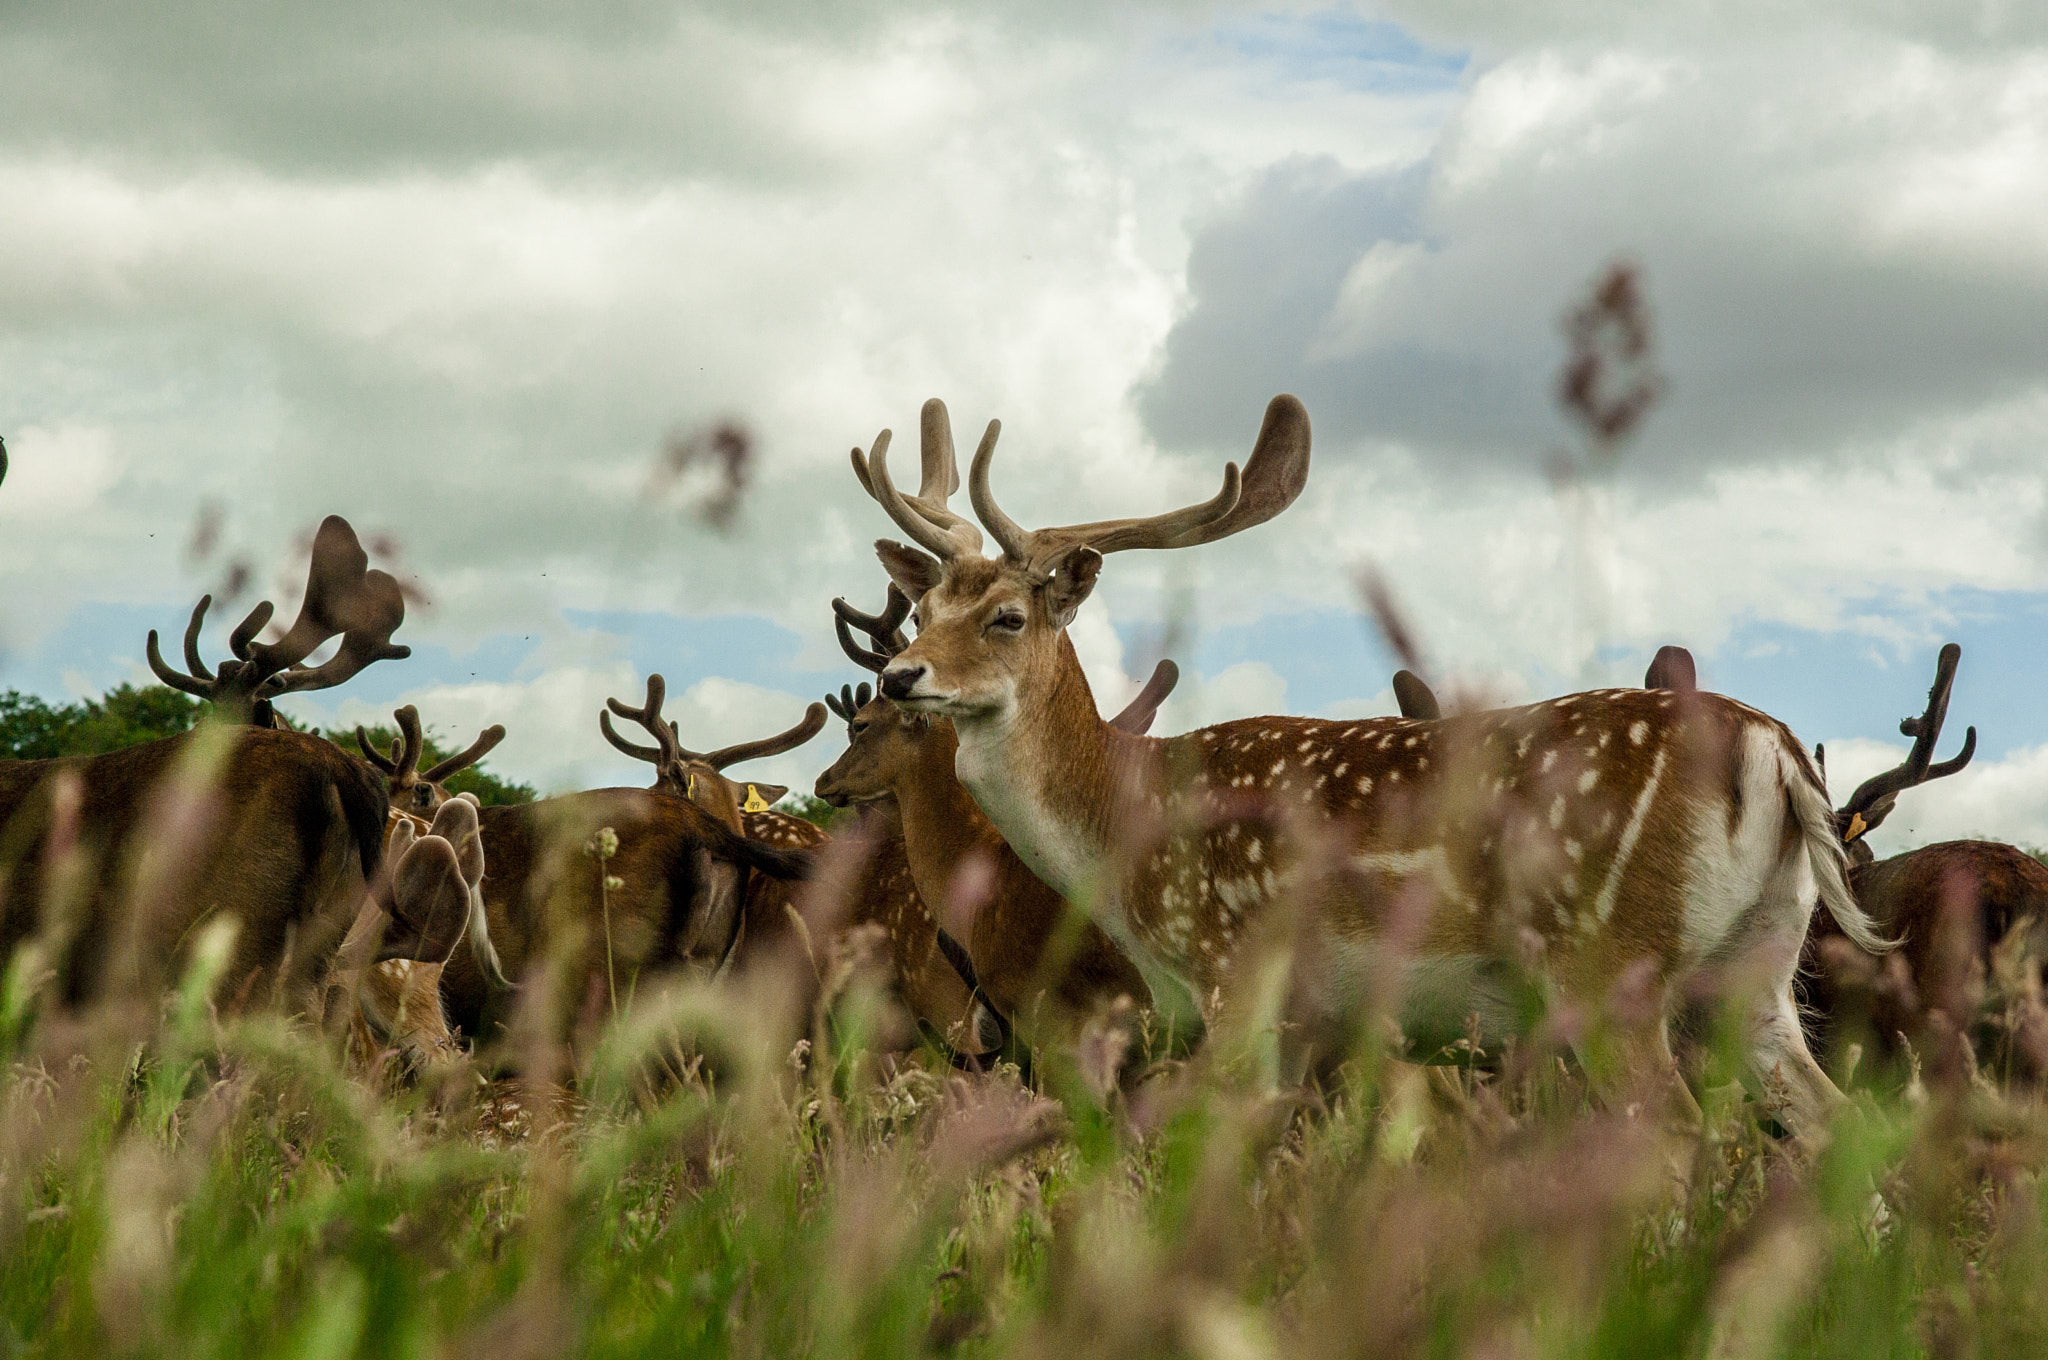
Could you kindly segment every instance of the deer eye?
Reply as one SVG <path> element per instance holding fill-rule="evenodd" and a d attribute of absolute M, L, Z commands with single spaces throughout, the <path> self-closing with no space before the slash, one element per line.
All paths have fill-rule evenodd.
<path fill-rule="evenodd" d="M 868 730 L 871 722 L 867 719 L 863 718 L 855 721 L 849 726 L 854 737 L 858 738 Z"/>
<path fill-rule="evenodd" d="M 988 626 L 991 630 L 1014 635 L 1022 632 L 1025 626 L 1025 617 L 1021 611 L 1005 610 L 997 615 Z"/>

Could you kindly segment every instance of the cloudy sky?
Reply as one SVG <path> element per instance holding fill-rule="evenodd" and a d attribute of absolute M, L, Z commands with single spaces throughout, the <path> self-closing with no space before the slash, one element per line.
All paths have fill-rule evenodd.
<path fill-rule="evenodd" d="M 14 460 L 0 498 L 0 684 L 66 698 L 139 677 L 146 629 L 169 631 L 241 561 L 288 611 L 296 545 L 325 512 L 346 514 L 421 593 L 400 636 L 415 652 L 293 710 L 316 721 L 370 720 L 409 700 L 445 735 L 508 724 L 496 767 L 553 788 L 645 779 L 598 738 L 595 708 L 664 671 L 687 739 L 706 748 L 780 729 L 855 673 L 830 639 L 830 596 L 877 604 L 884 580 L 867 544 L 892 529 L 847 472 L 846 450 L 888 426 L 910 443 L 922 399 L 944 396 L 965 444 L 999 415 L 998 494 L 1026 522 L 1072 522 L 1203 499 L 1282 389 L 1306 400 L 1317 432 L 1310 490 L 1280 521 L 1201 551 L 1114 559 L 1075 632 L 1106 709 L 1168 648 L 1188 675 L 1166 727 L 1262 712 L 1390 712 L 1390 656 L 1359 609 L 1360 571 L 1384 575 L 1446 685 L 1509 699 L 1638 678 L 1659 642 L 1690 645 L 1706 681 L 1829 743 L 1838 788 L 1895 758 L 1944 639 L 1966 648 L 1943 754 L 1978 725 L 1977 766 L 1901 807 L 1880 845 L 1979 831 L 2048 845 L 2048 8 L 2013 0 L 1639 5 L 1588 0 L 1340 5 L 758 3 L 532 5 L 434 0 L 291 9 L 215 0 L 177 7 L 14 0 L 0 26 L 0 427 Z M 1544 471 L 1574 437 L 1552 401 L 1564 311 L 1610 260 L 1641 266 L 1669 393 L 1612 473 L 1563 493 Z M 729 418 L 753 435 L 752 479 L 729 532 L 703 522 L 701 478 L 657 476 L 664 440 Z M 805 786 L 842 744 L 832 730 L 758 772 Z"/>

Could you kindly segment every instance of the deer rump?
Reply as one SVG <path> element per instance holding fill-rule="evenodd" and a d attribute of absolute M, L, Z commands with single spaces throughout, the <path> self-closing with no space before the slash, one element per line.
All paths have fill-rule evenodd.
<path fill-rule="evenodd" d="M 1970 840 L 1939 843 L 1851 868 L 1849 883 L 1859 902 L 1884 932 L 1901 940 L 1899 954 L 1907 985 L 1882 981 L 1879 964 L 1847 948 L 1832 920 L 1816 916 L 1803 959 L 1800 994 L 1819 1053 L 1828 1054 L 1842 1036 L 1842 1022 L 1867 1018 L 1870 1037 L 1882 1054 L 1898 1055 L 1902 1035 L 1917 1046 L 1930 1009 L 1942 1009 L 1954 1016 L 1975 1011 L 1968 991 L 1991 964 L 1993 951 L 2016 929 L 2035 933 L 2028 943 L 2032 966 L 2048 981 L 2048 942 L 2039 934 L 2048 922 L 2048 868 L 2026 852 L 2004 843 Z M 2048 1079 L 2048 1069 L 2025 1073 L 2036 1080 Z"/>
<path fill-rule="evenodd" d="M 519 805 L 483 808 L 479 820 L 488 858 L 482 889 L 489 932 L 507 978 L 520 983 L 558 947 L 570 953 L 565 977 L 575 994 L 561 999 L 570 1008 L 583 1004 L 590 989 L 617 984 L 619 1005 L 654 978 L 694 964 L 712 970 L 727 956 L 738 930 L 742 905 L 737 893 L 719 891 L 730 877 L 713 872 L 721 862 L 781 879 L 803 878 L 812 868 L 808 851 L 778 848 L 734 833 L 690 803 L 646 790 L 606 788 Z M 466 1033 L 486 1038 L 501 1020 L 492 990 L 473 957 L 458 950 L 442 972 L 441 987 L 449 1019 Z M 617 854 L 603 862 L 584 850 L 606 826 L 618 836 Z M 602 889 L 605 876 L 619 879 L 619 887 Z"/>
<path fill-rule="evenodd" d="M 282 999 L 291 1009 L 307 1011 L 380 863 L 387 802 L 382 782 L 369 768 L 320 738 L 283 730 L 236 728 L 173 736 L 104 755 L 0 764 L 0 955 L 8 956 L 46 927 L 69 937 L 55 959 L 57 999 L 71 1007 L 103 1000 L 124 975 L 147 990 L 174 979 L 203 922 L 233 918 L 239 927 L 222 988 L 222 1003 L 230 1009 Z M 84 885 L 68 905 L 47 901 L 57 788 L 67 773 L 78 780 L 77 845 L 84 864 Z M 195 816 L 154 844 L 162 797 L 172 790 L 181 762 L 202 739 L 228 743 Z M 137 875 L 145 854 L 152 869 Z"/>

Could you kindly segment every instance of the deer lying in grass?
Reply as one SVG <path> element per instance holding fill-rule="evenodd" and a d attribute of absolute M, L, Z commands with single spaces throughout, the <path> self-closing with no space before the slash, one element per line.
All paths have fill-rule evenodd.
<path fill-rule="evenodd" d="M 374 569 L 346 521 L 329 516 L 316 533 L 305 600 L 293 626 L 273 644 L 255 641 L 274 611 L 263 601 L 234 629 L 230 644 L 235 659 L 210 672 L 200 656 L 197 639 L 212 597 L 201 598 L 184 636 L 188 675 L 165 666 L 153 630 L 146 649 L 151 666 L 168 685 L 211 701 L 215 717 L 251 726 L 209 721 L 190 732 L 99 756 L 0 763 L 0 956 L 33 947 L 54 977 L 53 999 L 72 1007 L 118 996 L 146 996 L 178 972 L 202 922 L 219 918 L 239 923 L 219 1002 L 226 1008 L 276 1003 L 318 1013 L 321 980 L 378 871 L 387 805 L 384 789 L 368 768 L 318 737 L 275 728 L 274 698 L 338 685 L 372 662 L 409 654 L 389 641 L 405 614 L 397 581 Z M 341 648 L 321 666 L 303 664 L 314 650 L 339 635 Z"/>
<path fill-rule="evenodd" d="M 1391 982 L 1394 1014 L 1412 1049 L 1427 1055 L 1461 1037 L 1476 1016 L 1485 1041 L 1519 1027 L 1522 970 L 1539 972 L 1569 1008 L 1616 1014 L 1628 1071 L 1660 1082 L 1676 1115 L 1697 1117 L 1671 1070 L 1666 1024 L 1685 988 L 1737 961 L 1761 983 L 1747 995 L 1751 1061 L 1773 1105 L 1801 1135 L 1818 1135 L 1839 1094 L 1805 1048 L 1790 990 L 1815 893 L 1860 944 L 1885 948 L 1843 883 L 1842 853 L 1817 770 L 1782 723 L 1719 696 L 1603 691 L 1446 720 L 1251 718 L 1160 740 L 1122 734 L 1101 720 L 1065 629 L 1112 551 L 1193 547 L 1254 527 L 1290 505 L 1307 479 L 1310 426 L 1299 401 L 1284 395 L 1271 403 L 1243 476 L 1234 463 L 1211 501 L 1159 516 L 1027 531 L 1000 510 L 989 485 L 998 425 L 991 421 L 970 469 L 970 502 L 1003 556 L 985 560 L 947 511 L 901 495 L 887 476 L 887 431 L 853 461 L 864 487 L 918 547 L 878 542 L 882 563 L 913 602 L 918 637 L 881 672 L 882 693 L 909 712 L 950 718 L 957 734 L 956 775 L 1026 866 L 1092 917 L 1146 971 L 1182 984 L 1205 1008 L 1256 997 L 1236 984 L 1263 947 L 1292 945 L 1291 1003 L 1304 1028 L 1287 1031 L 1284 1074 L 1299 1074 L 1324 1036 Z"/>
<path fill-rule="evenodd" d="M 411 1067 L 452 1059 L 461 1053 L 461 1045 L 447 1018 L 440 991 L 443 962 L 388 959 L 364 971 L 355 991 L 357 1005 L 350 1040 L 366 1060 L 382 1048 L 392 1049 Z M 433 833 L 431 819 L 451 800 L 444 781 L 481 761 L 507 734 L 501 724 L 483 730 L 469 748 L 422 771 L 418 767 L 427 747 L 417 708 L 407 704 L 393 713 L 399 736 L 388 752 L 379 749 L 362 726 L 356 729 L 356 741 L 365 758 L 384 775 L 391 806 L 385 833 L 385 855 L 394 862 L 408 843 Z M 510 991 L 490 940 L 481 887 L 480 841 L 476 874 L 468 879 L 466 939 L 487 987 Z"/>
<path fill-rule="evenodd" d="M 740 824 L 746 834 L 782 846 L 815 849 L 827 842 L 826 833 L 814 824 L 767 807 L 789 792 L 785 786 L 730 781 L 720 771 L 741 761 L 776 754 L 806 742 L 824 727 L 826 705 L 811 704 L 801 724 L 777 736 L 700 755 L 681 747 L 677 725 L 660 715 L 666 687 L 659 674 L 649 677 L 645 703 L 637 710 L 613 698 L 600 718 L 605 737 L 618 749 L 656 765 L 656 790 L 691 800 L 728 825 Z M 879 826 L 868 828 L 874 848 L 855 874 L 837 932 L 874 922 L 887 932 L 891 983 L 914 1019 L 949 1043 L 975 1031 L 969 1022 L 972 986 L 943 951 L 937 919 L 917 890 L 898 836 Z M 808 953 L 816 947 L 807 925 L 799 938 L 797 904 L 791 882 L 752 872 L 746 884 L 733 957 L 738 968 L 793 947 Z M 626 741 L 611 727 L 610 714 L 634 721 L 656 739 L 651 748 Z"/>
<path fill-rule="evenodd" d="M 1867 836 L 1887 819 L 1904 791 L 1963 770 L 1974 754 L 1977 733 L 1969 727 L 1960 753 L 1944 762 L 1932 760 L 1961 657 L 1958 644 L 1942 647 L 1924 711 L 1899 725 L 1914 743 L 1902 764 L 1862 782 L 1834 816 L 1850 862 L 1848 883 L 1860 906 L 1883 933 L 1902 942 L 1896 956 L 1881 961 L 1862 950 L 1828 919 L 1816 916 L 1805 947 L 1802 999 L 1815 1022 L 1810 1026 L 1818 1050 L 1829 1051 L 1841 1017 L 1864 1010 L 1879 1050 L 1896 1055 L 1902 1035 L 1924 1052 L 1942 1040 L 1930 1031 L 1931 1014 L 1938 1011 L 1949 1034 L 1972 1025 L 1980 983 L 1999 968 L 1995 954 L 2006 941 L 2030 950 L 2037 966 L 2048 959 L 2048 867 L 2015 846 L 1983 840 L 1939 842 L 1878 861 Z M 1644 684 L 1683 693 L 1697 689 L 1693 659 L 1683 648 L 1661 648 Z M 2018 1055 L 2034 1078 L 2048 1076 L 2039 1066 L 2048 1053 Z"/>

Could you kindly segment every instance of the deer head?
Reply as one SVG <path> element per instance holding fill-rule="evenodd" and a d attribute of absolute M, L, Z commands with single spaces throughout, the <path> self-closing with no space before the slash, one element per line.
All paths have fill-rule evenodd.
<path fill-rule="evenodd" d="M 944 504 L 955 482 L 952 436 L 945 406 L 935 399 L 925 404 L 921 419 L 923 476 L 919 495 L 906 498 L 891 483 L 886 464 L 890 433 L 883 430 L 866 455 L 855 449 L 852 462 L 863 486 L 918 547 L 880 540 L 876 549 L 893 581 L 912 602 L 919 636 L 880 672 L 882 694 L 913 711 L 994 720 L 1016 712 L 1021 694 L 1050 687 L 1070 649 L 1063 631 L 1092 590 L 1105 554 L 1123 550 L 1179 548 L 1214 541 L 1264 522 L 1290 504 L 1305 484 L 1309 449 L 1308 416 L 1297 399 L 1283 395 L 1270 402 L 1257 443 L 1242 477 L 1236 464 L 1227 465 L 1221 491 L 1207 502 L 1158 516 L 1028 530 L 1008 518 L 993 496 L 989 478 L 1000 424 L 991 420 L 970 466 L 969 493 L 976 515 L 1002 550 L 1000 559 L 983 558 L 979 534 Z"/>
<path fill-rule="evenodd" d="M 147 634 L 147 662 L 160 681 L 174 689 L 209 701 L 221 714 L 259 727 L 278 726 L 271 701 L 283 694 L 335 687 L 377 660 L 407 658 L 411 649 L 389 642 L 404 617 L 404 599 L 398 583 L 388 573 L 368 567 L 368 557 L 346 519 L 329 515 L 315 534 L 306 593 L 297 620 L 276 643 L 254 641 L 271 619 L 275 607 L 268 600 L 260 602 L 231 633 L 230 649 L 236 659 L 211 672 L 199 654 L 198 639 L 212 596 L 202 596 L 190 618 L 183 642 L 188 673 L 174 672 L 162 659 L 156 630 Z M 318 647 L 338 636 L 343 640 L 334 656 L 318 667 L 303 664 Z"/>
<path fill-rule="evenodd" d="M 797 725 L 780 734 L 699 754 L 681 746 L 677 724 L 661 715 L 665 694 L 665 678 L 658 673 L 649 676 L 644 704 L 636 709 L 615 698 L 607 700 L 608 711 L 599 713 L 602 734 L 617 750 L 656 766 L 656 781 L 652 788 L 692 802 L 737 832 L 744 812 L 764 811 L 788 792 L 787 786 L 730 780 L 722 774 L 725 767 L 786 752 L 805 743 L 822 730 L 826 720 L 826 706 L 813 702 Z M 656 740 L 652 747 L 625 740 L 610 722 L 613 714 L 636 722 Z"/>
<path fill-rule="evenodd" d="M 1973 757 L 1976 741 L 1975 726 L 1968 727 L 1962 751 L 1948 761 L 1932 763 L 1932 756 L 1945 716 L 1960 656 L 1960 645 L 1948 642 L 1939 653 L 1935 680 L 1922 715 L 1901 720 L 1900 733 L 1914 739 L 1907 759 L 1897 767 L 1864 781 L 1834 816 L 1853 863 L 1871 863 L 1876 856 L 1863 839 L 1886 819 L 1903 790 L 1961 771 Z M 1816 758 L 1824 763 L 1824 749 L 1816 747 Z"/>
<path fill-rule="evenodd" d="M 506 737 L 506 728 L 495 724 L 483 730 L 469 748 L 440 762 L 423 773 L 417 768 L 426 748 L 417 708 L 409 704 L 395 711 L 394 716 L 400 735 L 389 753 L 379 751 L 363 727 L 357 726 L 356 739 L 364 757 L 385 775 L 392 808 L 422 816 L 430 816 L 450 798 L 443 782 L 457 772 L 475 765 Z"/>
<path fill-rule="evenodd" d="M 949 722 L 901 708 L 876 695 L 864 681 L 856 688 L 844 685 L 838 696 L 827 694 L 824 702 L 848 727 L 849 749 L 817 779 L 815 795 L 836 808 L 882 801 L 912 782 L 931 780 L 951 784 L 957 742 Z M 898 628 L 910 605 L 892 582 L 882 615 L 862 614 L 840 598 L 833 601 L 836 629 L 844 650 L 855 663 L 878 675 L 908 644 Z M 1149 730 L 1160 707 L 1178 682 L 1176 663 L 1162 659 L 1138 695 L 1110 723 L 1119 729 L 1140 736 Z M 866 633 L 873 648 L 862 647 L 850 636 L 849 625 Z"/>

